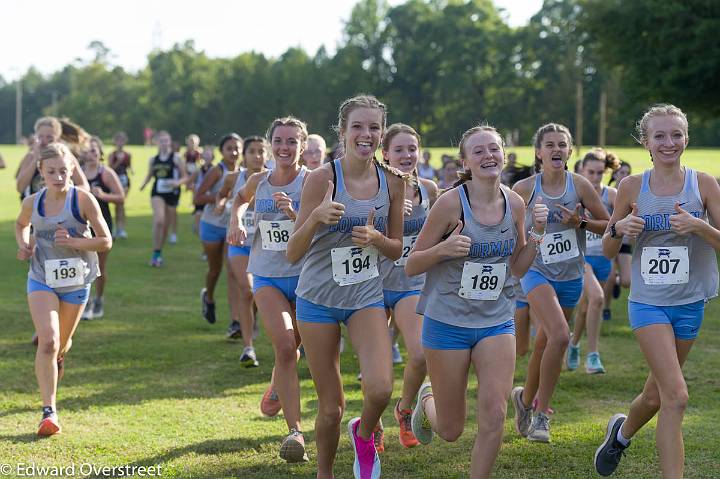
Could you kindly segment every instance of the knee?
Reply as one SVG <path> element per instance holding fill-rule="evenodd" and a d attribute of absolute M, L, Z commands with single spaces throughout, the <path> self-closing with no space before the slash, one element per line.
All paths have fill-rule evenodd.
<path fill-rule="evenodd" d="M 416 351 L 409 352 L 408 361 L 408 365 L 417 370 L 424 371 L 426 370 L 426 362 L 425 357 L 421 349 Z"/>
<path fill-rule="evenodd" d="M 448 442 L 454 442 L 458 440 L 462 434 L 464 429 L 464 425 L 463 422 L 454 422 L 456 423 L 441 424 L 443 423 L 438 424 L 438 429 L 436 432 L 442 439 Z"/>
<path fill-rule="evenodd" d="M 379 380 L 366 382 L 366 378 L 363 378 L 363 386 L 364 400 L 376 407 L 384 408 L 389 403 L 392 393 L 392 381 Z"/>
<path fill-rule="evenodd" d="M 642 392 L 642 400 L 646 407 L 656 410 L 660 409 L 660 396 L 658 390 L 654 388 L 646 390 Z"/>
<path fill-rule="evenodd" d="M 53 335 L 45 338 L 39 337 L 38 349 L 42 354 L 47 355 L 55 356 L 59 353 L 60 345 L 60 340 L 58 336 Z"/>
<path fill-rule="evenodd" d="M 671 410 L 677 412 L 684 412 L 688 403 L 689 397 L 687 388 L 684 383 L 681 387 L 677 387 L 667 393 L 662 395 L 661 400 L 661 409 Z"/>
<path fill-rule="evenodd" d="M 596 309 L 600 309 L 603 307 L 604 303 L 604 297 L 601 290 L 598 292 L 601 294 L 593 294 L 588 297 L 588 308 L 592 306 Z"/>
<path fill-rule="evenodd" d="M 317 420 L 321 422 L 326 425 L 336 425 L 340 424 L 343 416 L 344 410 L 342 404 L 335 403 L 331 405 L 319 405 Z"/>
<path fill-rule="evenodd" d="M 239 283 L 237 287 L 237 293 L 240 298 L 246 301 L 248 301 L 252 300 L 252 290 L 249 284 L 245 283 Z"/>
<path fill-rule="evenodd" d="M 565 330 L 561 330 L 548 335 L 548 345 L 557 349 L 563 350 L 563 351 L 567 349 L 569 342 L 569 333 Z"/>
<path fill-rule="evenodd" d="M 283 341 L 283 343 L 276 346 L 275 351 L 276 363 L 286 365 L 295 365 L 297 361 L 297 346 L 295 345 L 294 340 Z"/>
<path fill-rule="evenodd" d="M 506 413 L 506 402 L 500 398 L 498 400 L 485 405 L 482 410 L 482 414 L 478 416 L 478 431 L 487 434 L 503 430 Z"/>

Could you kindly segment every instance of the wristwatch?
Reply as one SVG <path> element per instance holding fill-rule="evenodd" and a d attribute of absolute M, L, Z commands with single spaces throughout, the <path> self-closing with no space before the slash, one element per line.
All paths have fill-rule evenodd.
<path fill-rule="evenodd" d="M 613 223 L 610 227 L 611 238 L 618 238 L 623 235 L 618 235 L 616 229 L 616 223 Z"/>
<path fill-rule="evenodd" d="M 580 224 L 579 222 L 578 228 L 582 229 L 586 229 L 588 222 L 586 218 L 585 217 L 581 217 Z"/>

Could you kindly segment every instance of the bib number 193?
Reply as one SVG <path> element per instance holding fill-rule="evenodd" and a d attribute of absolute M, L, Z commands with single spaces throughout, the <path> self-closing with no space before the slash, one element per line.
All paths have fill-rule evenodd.
<path fill-rule="evenodd" d="M 45 261 L 45 278 L 47 286 L 54 288 L 59 288 L 73 286 L 83 286 L 85 278 L 85 262 L 80 258 L 68 258 L 64 259 L 53 259 Z"/>

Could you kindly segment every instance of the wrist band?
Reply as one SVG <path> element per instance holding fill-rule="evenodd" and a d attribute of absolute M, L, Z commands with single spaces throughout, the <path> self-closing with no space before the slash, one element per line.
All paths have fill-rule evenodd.
<path fill-rule="evenodd" d="M 536 245 L 540 245 L 543 241 L 545 236 L 545 234 L 539 234 L 533 230 L 535 228 L 531 228 L 528 233 L 529 237 L 529 239 L 535 243 Z"/>

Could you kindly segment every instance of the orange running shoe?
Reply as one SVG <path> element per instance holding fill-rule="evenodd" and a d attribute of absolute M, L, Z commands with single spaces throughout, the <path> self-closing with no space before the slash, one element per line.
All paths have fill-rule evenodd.
<path fill-rule="evenodd" d="M 384 430 L 381 418 L 378 422 L 373 431 L 373 437 L 375 448 L 378 454 L 385 452 L 384 441 Z"/>
<path fill-rule="evenodd" d="M 411 421 L 413 410 L 411 409 L 407 409 L 399 410 L 399 400 L 394 409 L 394 415 L 399 425 L 400 430 L 399 439 L 401 445 L 406 448 L 411 448 L 417 446 L 419 442 L 412 431 Z"/>
<path fill-rule="evenodd" d="M 61 429 L 56 412 L 54 412 L 49 406 L 44 408 L 43 409 L 43 418 L 40 423 L 37 434 L 39 436 L 49 436 L 60 433 Z"/>
<path fill-rule="evenodd" d="M 267 417 L 274 417 L 280 412 L 281 408 L 281 404 L 277 395 L 271 384 L 264 394 L 261 400 L 260 406 L 260 410 L 263 415 Z"/>

